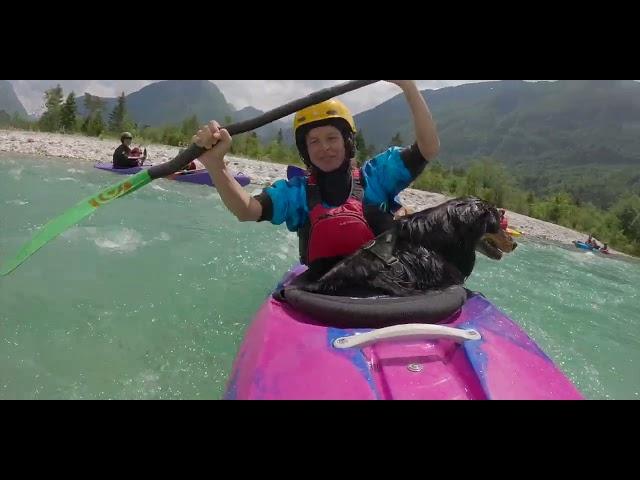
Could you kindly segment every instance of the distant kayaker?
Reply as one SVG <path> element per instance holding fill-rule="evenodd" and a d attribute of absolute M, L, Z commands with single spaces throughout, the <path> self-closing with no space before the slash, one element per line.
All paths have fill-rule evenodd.
<path fill-rule="evenodd" d="M 146 148 L 143 156 L 135 156 L 130 146 L 133 139 L 131 132 L 123 132 L 120 138 L 122 144 L 115 149 L 113 156 L 113 166 L 115 169 L 136 167 L 142 165 L 145 160 L 147 155 Z"/>
<path fill-rule="evenodd" d="M 320 260 L 349 255 L 392 225 L 394 198 L 420 175 L 429 161 L 438 154 L 440 145 L 435 124 L 424 99 L 414 80 L 389 80 L 402 89 L 413 116 L 416 142 L 408 148 L 391 147 L 363 164 L 361 168 L 355 167 L 352 161 L 356 154 L 355 139 L 356 127 L 352 114 L 341 101 L 334 99 L 306 108 L 296 113 L 293 126 L 297 149 L 309 171 L 309 175 L 277 181 L 254 197 L 242 189 L 225 167 L 224 158 L 230 149 L 232 138 L 215 120 L 201 128 L 192 140 L 200 146 L 212 148 L 199 159 L 208 170 L 225 205 L 241 221 L 268 221 L 275 225 L 286 223 L 288 230 L 298 233 L 300 258 L 301 262 L 308 265 Z"/>
<path fill-rule="evenodd" d="M 506 230 L 508 227 L 508 221 L 506 217 L 506 211 L 505 209 L 501 209 L 499 210 L 500 216 L 500 227 L 504 230 Z"/>

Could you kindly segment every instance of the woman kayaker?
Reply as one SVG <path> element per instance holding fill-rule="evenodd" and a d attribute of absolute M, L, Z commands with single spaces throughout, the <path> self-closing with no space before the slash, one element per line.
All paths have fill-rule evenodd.
<path fill-rule="evenodd" d="M 428 162 L 438 154 L 440 146 L 435 124 L 425 101 L 414 80 L 388 80 L 402 89 L 413 116 L 416 142 L 408 148 L 392 147 L 364 163 L 360 169 L 354 167 L 356 126 L 349 110 L 341 101 L 334 99 L 306 108 L 296 113 L 293 127 L 297 149 L 310 172 L 308 176 L 276 181 L 254 198 L 242 189 L 225 166 L 224 158 L 230 149 L 232 138 L 215 120 L 201 128 L 193 138 L 195 143 L 210 150 L 199 159 L 209 172 L 226 207 L 241 221 L 269 221 L 276 226 L 286 222 L 288 230 L 298 233 L 301 262 L 309 266 L 319 260 L 351 254 L 390 226 L 393 216 L 391 209 L 394 198 L 422 173 Z"/>

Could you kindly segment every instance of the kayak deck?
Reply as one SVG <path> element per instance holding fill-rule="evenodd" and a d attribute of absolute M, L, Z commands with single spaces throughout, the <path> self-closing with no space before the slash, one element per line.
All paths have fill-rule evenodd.
<path fill-rule="evenodd" d="M 581 395 L 554 363 L 516 324 L 481 295 L 473 295 L 447 326 L 475 330 L 480 333 L 482 339 L 459 344 L 449 340 L 433 340 L 381 342 L 361 348 L 344 350 L 334 347 L 336 338 L 367 332 L 371 330 L 345 330 L 321 326 L 309 317 L 272 298 L 263 304 L 248 331 L 238 353 L 225 395 L 225 399 L 408 399 L 582 399 Z"/>

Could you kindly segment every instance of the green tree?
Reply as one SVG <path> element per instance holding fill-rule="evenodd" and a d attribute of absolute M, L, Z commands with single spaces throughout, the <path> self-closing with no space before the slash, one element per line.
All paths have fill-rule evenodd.
<path fill-rule="evenodd" d="M 186 142 L 190 142 L 190 139 L 196 134 L 199 129 L 199 121 L 196 114 L 185 119 L 182 124 L 182 129 L 183 140 Z"/>
<path fill-rule="evenodd" d="M 70 92 L 64 104 L 61 109 L 61 127 L 66 131 L 71 132 L 75 130 L 76 122 L 76 111 L 77 111 L 75 95 L 74 92 Z"/>
<path fill-rule="evenodd" d="M 105 125 L 103 120 L 102 111 L 96 111 L 87 121 L 86 133 L 91 136 L 99 136 L 105 129 Z"/>
<path fill-rule="evenodd" d="M 260 158 L 262 151 L 261 147 L 260 142 L 255 131 L 254 132 L 250 132 L 247 138 L 247 142 L 245 154 L 251 158 Z"/>
<path fill-rule="evenodd" d="M 162 143 L 169 145 L 175 146 L 179 146 L 183 140 L 183 136 L 181 128 L 174 125 L 167 125 L 162 130 L 162 135 L 161 139 Z"/>
<path fill-rule="evenodd" d="M 429 171 L 433 174 L 445 175 L 445 170 L 442 165 L 438 160 L 434 160 L 429 167 Z"/>
<path fill-rule="evenodd" d="M 404 144 L 403 140 L 400 133 L 398 131 L 392 138 L 389 146 L 403 146 Z"/>
<path fill-rule="evenodd" d="M 0 110 L 0 125 L 5 126 L 6 126 L 10 125 L 11 121 L 11 116 L 4 110 Z"/>
<path fill-rule="evenodd" d="M 506 206 L 506 201 L 508 196 L 512 189 L 512 180 L 503 165 L 488 159 L 474 162 L 467 172 L 466 181 L 463 187 L 463 194 L 477 196 L 498 206 Z"/>
<path fill-rule="evenodd" d="M 117 103 L 110 115 L 109 120 L 109 130 L 113 132 L 119 132 L 123 131 L 124 127 L 125 119 L 127 113 L 126 106 L 126 100 L 124 92 L 118 97 Z"/>
<path fill-rule="evenodd" d="M 99 136 L 104 131 L 105 127 L 103 117 L 104 109 L 105 105 L 103 100 L 98 97 L 85 93 L 83 99 L 84 106 L 87 112 L 81 127 L 81 131 L 91 136 Z"/>
<path fill-rule="evenodd" d="M 640 196 L 636 195 L 627 195 L 619 200 L 612 208 L 612 211 L 619 221 L 622 232 L 629 240 L 640 242 Z"/>
<path fill-rule="evenodd" d="M 374 153 L 372 145 L 367 145 L 365 140 L 363 131 L 359 130 L 356 134 L 355 140 L 357 153 L 356 156 L 357 161 L 360 166 L 366 161 L 370 159 Z"/>
<path fill-rule="evenodd" d="M 99 112 L 103 112 L 104 108 L 104 102 L 101 98 L 85 93 L 83 99 L 84 106 L 87 111 L 87 118 L 91 117 L 94 113 Z"/>
<path fill-rule="evenodd" d="M 63 91 L 59 83 L 56 87 L 46 90 L 44 94 L 46 110 L 41 117 L 39 122 L 40 128 L 46 131 L 59 131 L 61 123 L 61 113 L 63 98 Z"/>

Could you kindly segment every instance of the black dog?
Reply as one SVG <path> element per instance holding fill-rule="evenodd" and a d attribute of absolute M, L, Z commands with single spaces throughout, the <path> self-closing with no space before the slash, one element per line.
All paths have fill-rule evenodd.
<path fill-rule="evenodd" d="M 343 259 L 329 259 L 324 266 L 312 265 L 307 275 L 303 275 L 294 283 L 304 290 L 316 293 L 340 296 L 362 296 L 363 292 L 367 292 L 366 296 L 377 295 L 404 296 L 416 295 L 428 290 L 445 288 L 454 285 L 462 285 L 473 270 L 476 258 L 476 249 L 491 258 L 499 260 L 504 252 L 511 252 L 518 246 L 507 233 L 500 228 L 500 216 L 497 209 L 488 203 L 473 197 L 453 199 L 441 205 L 394 220 L 394 227 L 378 236 L 375 240 L 352 255 Z M 327 262 L 332 266 L 327 269 Z"/>

